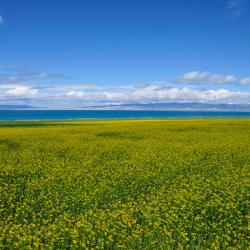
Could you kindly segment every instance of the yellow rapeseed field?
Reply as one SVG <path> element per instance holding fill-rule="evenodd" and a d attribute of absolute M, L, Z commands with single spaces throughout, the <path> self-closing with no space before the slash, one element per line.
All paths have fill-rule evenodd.
<path fill-rule="evenodd" d="M 0 249 L 247 249 L 248 245 L 250 146 L 250 119 L 191 119 L 189 120 L 136 120 L 41 122 L 18 122 L 0 123 Z"/>

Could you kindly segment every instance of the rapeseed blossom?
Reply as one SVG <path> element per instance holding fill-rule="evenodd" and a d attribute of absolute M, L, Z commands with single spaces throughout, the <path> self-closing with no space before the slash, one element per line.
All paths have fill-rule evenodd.
<path fill-rule="evenodd" d="M 0 125 L 0 249 L 248 249 L 249 200 L 250 134 L 250 119 L 205 119 L 203 120 L 147 120 L 40 122 L 32 122 L 4 123 Z"/>

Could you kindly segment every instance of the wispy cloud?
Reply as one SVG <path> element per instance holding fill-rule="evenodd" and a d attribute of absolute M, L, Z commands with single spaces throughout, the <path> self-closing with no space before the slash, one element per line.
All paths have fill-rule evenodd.
<path fill-rule="evenodd" d="M 2 15 L 0 15 L 0 25 L 3 24 L 4 20 Z"/>
<path fill-rule="evenodd" d="M 194 84 L 219 84 L 232 83 L 236 81 L 237 80 L 235 76 L 233 75 L 227 75 L 225 76 L 217 74 L 210 72 L 201 72 L 194 70 L 195 71 L 188 72 L 183 74 L 183 75 L 173 78 L 170 79 L 170 82 L 175 83 Z"/>
<path fill-rule="evenodd" d="M 1 74 L 0 72 L 0 84 L 20 83 L 27 82 L 35 80 L 59 80 L 72 79 L 72 78 L 62 73 L 52 72 L 28 72 L 24 71 L 26 72 L 17 72 L 10 74 Z"/>
<path fill-rule="evenodd" d="M 41 86 L 38 88 L 44 89 L 56 91 L 68 91 L 75 90 L 79 91 L 86 90 L 101 90 L 105 88 L 99 86 L 95 84 L 89 83 L 84 83 L 80 84 L 70 83 L 71 84 L 66 83 L 68 84 L 52 85 L 46 85 L 41 87 Z"/>
<path fill-rule="evenodd" d="M 230 15 L 234 18 L 239 16 L 243 13 L 245 4 L 245 1 L 243 0 L 228 0 L 227 5 L 228 10 L 230 11 Z"/>
<path fill-rule="evenodd" d="M 48 72 L 36 72 L 32 74 L 30 74 L 30 76 L 31 78 L 36 79 L 72 79 L 72 78 L 62 73 Z"/>
<path fill-rule="evenodd" d="M 250 77 L 246 78 L 244 78 L 240 80 L 240 85 L 250 85 Z"/>

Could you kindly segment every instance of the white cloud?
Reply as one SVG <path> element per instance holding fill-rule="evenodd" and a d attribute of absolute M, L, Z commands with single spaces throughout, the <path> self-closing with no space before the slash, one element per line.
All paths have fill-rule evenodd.
<path fill-rule="evenodd" d="M 4 20 L 2 15 L 0 15 L 0 24 L 3 24 Z"/>
<path fill-rule="evenodd" d="M 192 71 L 186 73 L 181 76 L 174 78 L 170 79 L 171 82 L 176 83 L 196 84 L 218 84 L 233 83 L 237 80 L 235 76 L 231 75 L 221 76 L 223 75 L 216 74 L 209 72 L 202 72 L 196 71 Z"/>
<path fill-rule="evenodd" d="M 116 85 L 111 87 L 98 86 L 90 83 L 60 84 L 44 84 L 40 79 L 50 79 L 67 77 L 59 73 L 53 73 L 29 71 L 16 71 L 15 75 L 8 71 L 7 74 L 0 74 L 0 101 L 10 103 L 13 99 L 13 103 L 20 100 L 27 103 L 32 102 L 38 105 L 45 102 L 47 106 L 59 105 L 66 102 L 69 106 L 76 107 L 87 105 L 102 105 L 106 103 L 112 104 L 124 103 L 179 102 L 192 102 L 215 103 L 229 103 L 250 104 L 250 91 L 242 85 L 250 85 L 250 77 L 238 80 L 232 75 L 222 75 L 209 72 L 191 71 L 172 79 L 172 83 L 181 83 L 185 85 L 177 85 L 167 86 L 166 83 L 159 82 L 155 82 L 151 84 L 143 84 L 120 86 Z M 212 84 L 233 84 L 230 86 L 222 85 L 221 88 Z M 36 85 L 33 85 L 33 80 L 39 79 Z M 238 91 L 241 85 L 242 91 Z"/>
<path fill-rule="evenodd" d="M 94 102 L 112 102 L 116 103 L 118 102 L 129 103 L 134 102 L 138 103 L 163 102 L 192 102 L 225 103 L 250 103 L 250 92 L 230 91 L 226 89 L 221 89 L 199 90 L 194 88 L 182 87 L 184 88 L 162 86 L 156 85 L 145 85 L 145 87 L 135 88 L 131 91 L 123 92 L 122 90 L 115 92 L 103 91 L 105 92 L 88 92 L 78 91 L 72 90 L 67 93 L 67 97 L 70 98 Z"/>
<path fill-rule="evenodd" d="M 242 85 L 250 85 L 250 77 L 242 79 L 240 81 L 241 86 Z"/>
<path fill-rule="evenodd" d="M 105 92 L 101 95 L 104 99 L 117 101 L 121 100 L 126 99 L 126 95 L 124 93 L 114 92 Z"/>
<path fill-rule="evenodd" d="M 83 91 L 79 90 L 80 91 L 74 90 L 72 90 L 68 92 L 67 91 L 66 95 L 71 98 L 77 98 L 81 99 L 97 101 L 100 100 L 111 100 L 115 101 L 117 100 L 126 99 L 126 95 L 124 93 L 114 92 L 110 92 L 106 91 L 102 92 L 89 92 L 87 93 Z"/>
<path fill-rule="evenodd" d="M 17 86 L 14 88 L 9 89 L 4 92 L 4 96 L 9 96 L 26 97 L 32 97 L 37 95 L 39 91 L 37 89 L 27 86 Z"/>
<path fill-rule="evenodd" d="M 243 104 L 250 104 L 250 92 L 246 91 L 230 90 L 222 88 L 218 89 L 208 89 L 204 90 L 188 87 L 174 87 L 163 85 L 157 85 L 151 84 L 139 88 L 135 87 L 132 89 L 118 89 L 114 92 L 109 89 L 103 90 L 90 90 L 86 91 L 74 89 L 59 93 L 49 92 L 42 90 L 38 91 L 38 89 L 30 86 L 12 86 L 12 88 L 2 89 L 2 94 L 0 89 L 0 99 L 4 102 L 10 103 L 11 101 L 16 102 L 19 100 L 29 104 L 31 102 L 38 105 L 43 103 L 52 107 L 63 105 L 74 107 L 79 107 L 89 105 L 96 105 L 124 103 L 164 103 L 175 102 L 179 103 L 190 102 L 196 102 L 217 104 L 221 103 L 226 104 L 226 103 Z"/>
<path fill-rule="evenodd" d="M 156 100 L 165 101 L 178 101 L 182 102 L 189 101 L 187 102 L 194 101 L 210 102 L 213 101 L 223 101 L 227 100 L 231 98 L 240 97 L 244 97 L 249 98 L 250 94 L 248 93 L 236 92 L 232 92 L 228 90 L 224 89 L 212 90 L 199 90 L 191 88 L 183 87 L 185 88 L 176 88 L 172 87 L 166 88 L 161 88 L 153 86 L 150 86 L 143 89 L 136 90 L 132 95 L 133 99 L 149 100 L 158 101 Z"/>
<path fill-rule="evenodd" d="M 86 92 L 81 91 L 77 91 L 73 90 L 68 92 L 65 94 L 69 97 L 74 98 L 83 98 L 87 96 L 85 93 Z"/>

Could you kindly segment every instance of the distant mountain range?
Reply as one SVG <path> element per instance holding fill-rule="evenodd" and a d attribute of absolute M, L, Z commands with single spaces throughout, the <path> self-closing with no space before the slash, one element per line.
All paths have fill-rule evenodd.
<path fill-rule="evenodd" d="M 0 110 L 11 110 L 26 109 L 33 109 L 34 107 L 27 105 L 1 105 L 0 103 Z"/>
<path fill-rule="evenodd" d="M 110 109 L 121 110 L 204 110 L 209 111 L 207 110 L 212 110 L 219 111 L 217 110 L 230 111 L 250 111 L 250 104 L 219 104 L 199 103 L 194 102 L 192 103 L 149 103 L 145 104 L 137 103 L 128 104 L 110 105 L 97 106 L 81 107 L 84 109 L 103 109 L 108 110 L 106 109 L 112 110 Z"/>
<path fill-rule="evenodd" d="M 0 105 L 0 110 L 48 110 L 65 109 L 70 110 L 68 109 L 79 110 L 88 110 L 86 109 L 95 110 L 190 110 L 203 111 L 201 110 L 207 111 L 211 110 L 212 111 L 250 111 L 250 104 L 221 104 L 201 103 L 194 102 L 190 103 L 149 103 L 143 104 L 139 103 L 121 104 L 106 105 L 94 106 L 89 106 L 73 108 L 49 108 L 35 107 L 28 105 Z"/>

